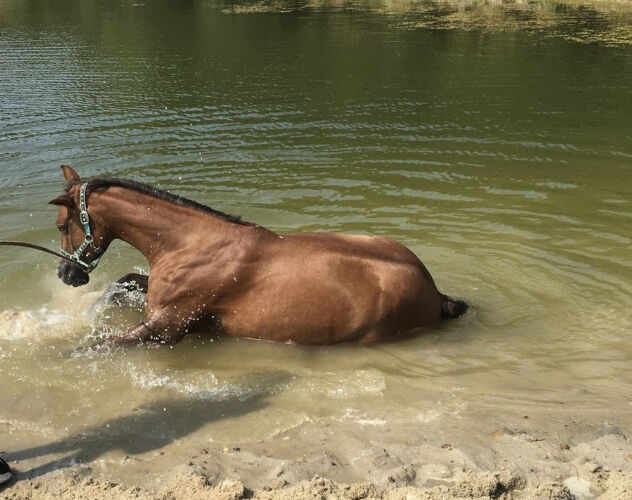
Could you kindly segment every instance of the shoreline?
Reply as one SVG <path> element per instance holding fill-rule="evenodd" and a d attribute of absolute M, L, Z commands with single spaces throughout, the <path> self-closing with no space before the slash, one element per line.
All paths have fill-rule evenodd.
<path fill-rule="evenodd" d="M 402 499 L 509 498 L 577 499 L 620 499 L 632 494 L 632 441 L 624 432 L 613 426 L 607 433 L 600 430 L 591 439 L 569 443 L 559 432 L 534 434 L 527 428 L 503 428 L 491 435 L 492 445 L 476 442 L 484 436 L 472 434 L 468 441 L 456 438 L 452 441 L 402 445 L 396 447 L 370 440 L 363 447 L 350 446 L 344 437 L 327 439 L 320 448 L 309 442 L 295 449 L 284 440 L 227 447 L 220 443 L 202 448 L 188 443 L 173 443 L 162 449 L 140 455 L 124 455 L 119 451 L 97 460 L 85 463 L 69 461 L 59 454 L 35 477 L 30 477 L 41 463 L 41 458 L 11 461 L 16 476 L 5 486 L 0 488 L 0 498 L 10 500 L 37 499 L 104 499 L 157 498 L 174 500 L 204 498 L 235 500 L 248 498 L 261 499 L 331 498 L 342 499 L 376 498 L 389 500 Z M 317 437 L 323 442 L 323 431 Z"/>
<path fill-rule="evenodd" d="M 353 3 L 339 1 L 309 0 L 303 3 L 293 4 L 280 0 L 262 0 L 251 3 L 232 5 L 221 10 L 227 15 L 283 14 L 330 9 L 343 11 L 364 10 L 382 16 L 392 26 L 408 30 L 422 29 L 497 32 L 509 33 L 514 32 L 538 33 L 546 37 L 557 37 L 573 42 L 603 44 L 607 46 L 626 46 L 632 44 L 632 27 L 629 14 L 632 9 L 632 0 L 517 0 L 510 2 L 499 0 L 415 0 L 400 2 L 389 0 L 373 4 Z M 599 25 L 588 25 L 572 18 L 598 18 Z"/>
<path fill-rule="evenodd" d="M 444 483 L 426 487 L 414 486 L 381 487 L 369 482 L 347 484 L 338 482 L 316 475 L 312 479 L 290 484 L 283 480 L 262 488 L 250 489 L 238 478 L 227 478 L 213 484 L 203 475 L 193 472 L 181 472 L 164 488 L 145 488 L 109 481 L 100 481 L 86 475 L 81 469 L 55 473 L 43 478 L 15 481 L 0 491 L 0 496 L 8 500 L 45 499 L 114 499 L 119 500 L 160 498 L 177 500 L 209 498 L 227 500 L 256 499 L 267 500 L 273 499 L 292 500 L 299 498 L 330 498 L 352 500 L 375 498 L 388 500 L 421 499 L 435 500 L 504 498 L 527 499 L 531 498 L 561 500 L 597 498 L 605 500 L 623 499 L 632 492 L 632 472 L 612 471 L 587 462 L 586 470 L 591 473 L 595 481 L 589 484 L 584 478 L 572 478 L 563 482 L 542 480 L 534 476 L 523 476 L 507 470 L 486 473 L 460 472 Z"/>

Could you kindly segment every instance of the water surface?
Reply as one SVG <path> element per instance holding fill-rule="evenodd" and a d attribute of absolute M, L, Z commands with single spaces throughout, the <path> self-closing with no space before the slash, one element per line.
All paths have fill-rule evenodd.
<path fill-rule="evenodd" d="M 514 411 L 546 414 L 560 408 L 582 415 L 604 414 L 612 424 L 627 427 L 632 396 L 632 260 L 632 53 L 625 30 L 629 19 L 618 9 L 549 5 L 548 9 L 412 2 L 399 9 L 391 3 L 256 3 L 188 2 L 116 3 L 0 0 L 0 236 L 56 247 L 55 209 L 45 204 L 63 188 L 59 164 L 72 164 L 83 176 L 112 175 L 150 183 L 281 232 L 332 231 L 390 236 L 409 246 L 426 264 L 443 292 L 465 298 L 472 306 L 466 317 L 428 329 L 411 340 L 369 347 L 347 346 L 313 349 L 192 335 L 174 348 L 133 348 L 108 354 L 72 355 L 73 349 L 139 320 L 139 308 L 111 311 L 92 307 L 110 283 L 129 271 L 148 269 L 141 254 L 121 244 L 112 246 L 86 288 L 70 289 L 55 278 L 55 262 L 43 254 L 3 247 L 0 256 L 0 421 L 5 429 L 0 446 L 8 451 L 70 439 L 55 451 L 68 454 L 86 435 L 95 445 L 74 457 L 90 461 L 120 449 L 138 455 L 177 443 L 289 440 L 300 450 L 292 429 L 326 429 L 392 444 L 426 438 L 436 426 L 465 432 L 478 422 L 495 422 Z M 517 24 L 516 16 L 548 22 Z"/>

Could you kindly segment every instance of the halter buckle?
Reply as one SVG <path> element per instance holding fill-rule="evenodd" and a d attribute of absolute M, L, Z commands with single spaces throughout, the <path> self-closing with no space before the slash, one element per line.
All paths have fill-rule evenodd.
<path fill-rule="evenodd" d="M 84 226 L 89 224 L 89 217 L 87 211 L 83 210 L 82 210 L 79 215 L 80 222 L 84 225 Z"/>

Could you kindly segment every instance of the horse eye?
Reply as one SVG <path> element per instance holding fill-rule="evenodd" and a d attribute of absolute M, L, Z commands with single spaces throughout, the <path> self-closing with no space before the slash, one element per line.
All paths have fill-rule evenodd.
<path fill-rule="evenodd" d="M 69 233 L 68 232 L 68 224 L 64 224 L 60 226 L 58 226 L 59 231 L 65 234 Z"/>

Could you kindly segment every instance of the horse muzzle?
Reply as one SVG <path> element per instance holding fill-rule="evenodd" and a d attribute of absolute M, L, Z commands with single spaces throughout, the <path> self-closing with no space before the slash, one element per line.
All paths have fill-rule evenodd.
<path fill-rule="evenodd" d="M 77 264 L 70 262 L 62 262 L 57 268 L 57 275 L 66 285 L 70 285 L 76 287 L 84 285 L 89 282 L 89 275 Z"/>

